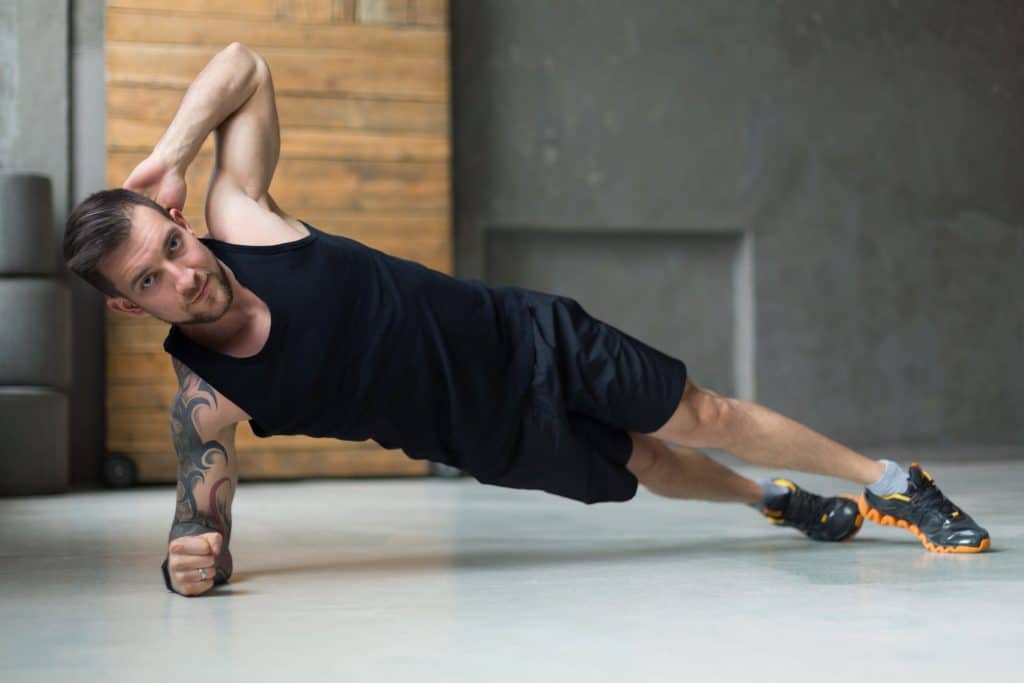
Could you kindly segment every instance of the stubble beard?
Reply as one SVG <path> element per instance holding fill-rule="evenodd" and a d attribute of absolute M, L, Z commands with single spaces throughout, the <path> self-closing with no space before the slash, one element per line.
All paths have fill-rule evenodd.
<path fill-rule="evenodd" d="M 219 281 L 224 299 L 223 307 L 218 313 L 208 312 L 193 313 L 189 318 L 179 321 L 164 320 L 158 316 L 153 316 L 168 324 L 180 326 L 215 322 L 221 319 L 230 309 L 233 299 L 233 287 L 221 263 L 217 260 L 217 273 L 211 273 L 205 285 L 207 290 L 204 296 L 208 298 L 211 294 L 211 290 Z"/>

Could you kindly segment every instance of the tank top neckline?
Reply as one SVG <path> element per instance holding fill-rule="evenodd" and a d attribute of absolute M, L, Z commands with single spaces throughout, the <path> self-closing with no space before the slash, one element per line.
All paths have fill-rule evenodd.
<path fill-rule="evenodd" d="M 285 323 L 275 312 L 269 301 L 260 297 L 267 306 L 270 313 L 270 327 L 266 341 L 259 351 L 252 355 L 242 357 L 234 356 L 212 349 L 193 340 L 182 332 L 176 324 L 171 326 L 169 342 L 170 350 L 175 351 L 181 351 L 189 355 L 206 354 L 226 362 L 239 363 L 251 363 L 259 361 L 276 348 L 278 339 Z"/>
<path fill-rule="evenodd" d="M 319 231 L 304 221 L 300 219 L 298 220 L 309 230 L 309 234 L 296 240 L 273 245 L 244 245 L 221 241 L 209 236 L 203 236 L 198 239 L 208 245 L 212 245 L 217 249 L 222 249 L 242 253 L 255 253 L 264 254 L 284 252 L 300 248 L 305 246 L 317 238 Z"/>
<path fill-rule="evenodd" d="M 204 353 L 227 362 L 241 364 L 259 362 L 275 349 L 286 322 L 275 310 L 269 299 L 256 294 L 268 308 L 270 319 L 270 328 L 264 345 L 253 355 L 241 357 L 229 355 L 202 345 L 189 338 L 174 324 L 171 328 L 171 347 L 189 354 Z M 309 234 L 297 240 L 274 245 L 239 245 L 221 241 L 208 237 L 199 238 L 205 242 L 214 244 L 216 249 L 228 249 L 232 251 L 266 254 L 289 251 L 302 247 L 316 239 L 318 231 L 307 223 L 299 220 L 309 230 Z"/>

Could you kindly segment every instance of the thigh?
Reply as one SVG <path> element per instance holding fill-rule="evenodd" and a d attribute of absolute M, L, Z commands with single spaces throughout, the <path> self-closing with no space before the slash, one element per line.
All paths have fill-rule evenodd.
<path fill-rule="evenodd" d="M 678 406 L 687 379 L 687 369 L 684 362 L 656 349 L 615 327 L 590 315 L 572 298 L 551 296 L 549 300 L 539 302 L 530 308 L 534 318 L 536 354 L 535 389 L 562 401 L 569 412 L 588 416 L 625 431 L 645 433 L 654 432 L 666 422 Z"/>
<path fill-rule="evenodd" d="M 544 401 L 532 401 L 523 419 L 520 436 L 509 468 L 496 477 L 476 478 L 481 482 L 505 487 L 540 490 L 589 504 L 604 502 L 623 502 L 635 497 L 638 485 L 638 479 L 627 467 L 634 445 L 628 433 L 585 415 L 571 414 L 555 405 Z"/>

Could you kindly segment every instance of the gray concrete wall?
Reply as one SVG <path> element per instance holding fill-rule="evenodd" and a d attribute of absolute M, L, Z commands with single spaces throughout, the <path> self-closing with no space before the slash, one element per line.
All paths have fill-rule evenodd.
<path fill-rule="evenodd" d="M 64 222 L 71 205 L 104 184 L 105 151 L 104 144 L 103 0 L 0 0 L 0 170 L 42 173 L 52 179 L 54 226 L 59 246 Z M 70 453 L 70 479 L 73 484 L 97 482 L 104 445 L 104 360 L 102 298 L 74 277 L 65 277 L 72 290 L 72 386 L 69 393 Z M 59 248 L 54 254 L 55 262 L 62 263 Z"/>
<path fill-rule="evenodd" d="M 44 2 L 29 0 L 3 0 L 0 4 L 0 170 L 41 173 L 50 177 L 53 187 L 54 215 L 60 217 L 66 215 L 69 183 L 68 150 L 68 122 L 69 104 L 67 70 L 68 48 L 68 0 L 51 0 Z"/>
<path fill-rule="evenodd" d="M 459 275 L 559 291 L 574 296 L 595 313 L 688 362 L 697 381 L 750 397 L 855 446 L 967 443 L 1024 444 L 1024 193 L 1024 136 L 1019 123 L 1024 99 L 1024 7 L 1012 2 L 942 3 L 920 1 L 853 3 L 832 0 L 575 2 L 455 0 L 452 15 L 455 224 Z M 624 255 L 609 234 L 662 251 L 662 258 L 629 261 L 644 270 L 639 285 L 622 270 Z M 720 236 L 736 248 L 711 254 L 703 247 L 708 234 Z M 722 273 L 715 276 L 686 263 L 703 252 Z M 664 244 L 649 240 L 654 233 L 674 238 Z"/>
<path fill-rule="evenodd" d="M 106 156 L 105 141 L 106 117 L 104 43 L 104 16 L 105 0 L 71 0 L 70 80 L 71 102 L 70 122 L 71 162 L 70 209 L 91 193 L 106 187 Z M 73 299 L 74 359 L 74 382 L 69 396 L 70 406 L 69 417 L 72 434 L 71 481 L 98 483 L 105 450 L 105 370 L 105 304 L 103 296 L 76 277 L 70 277 Z"/>

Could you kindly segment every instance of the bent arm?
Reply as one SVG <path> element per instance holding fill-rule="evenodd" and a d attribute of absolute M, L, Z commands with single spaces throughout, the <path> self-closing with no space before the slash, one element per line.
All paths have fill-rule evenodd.
<path fill-rule="evenodd" d="M 182 174 L 195 158 L 207 137 L 237 111 L 255 94 L 268 73 L 265 62 L 254 52 L 236 41 L 216 54 L 191 83 L 172 121 L 154 149 L 154 153 Z"/>
<path fill-rule="evenodd" d="M 231 507 L 238 480 L 238 467 L 234 440 L 236 423 L 218 426 L 218 397 L 212 387 L 179 362 L 174 362 L 181 386 L 171 408 L 170 422 L 178 463 L 177 499 L 174 517 L 168 537 L 168 543 L 183 536 L 195 536 L 215 531 L 221 533 L 223 540 L 220 553 L 216 559 L 215 586 L 227 582 L 234 569 L 229 547 L 231 531 Z M 161 565 L 168 590 L 173 590 L 168 570 L 169 556 Z"/>

